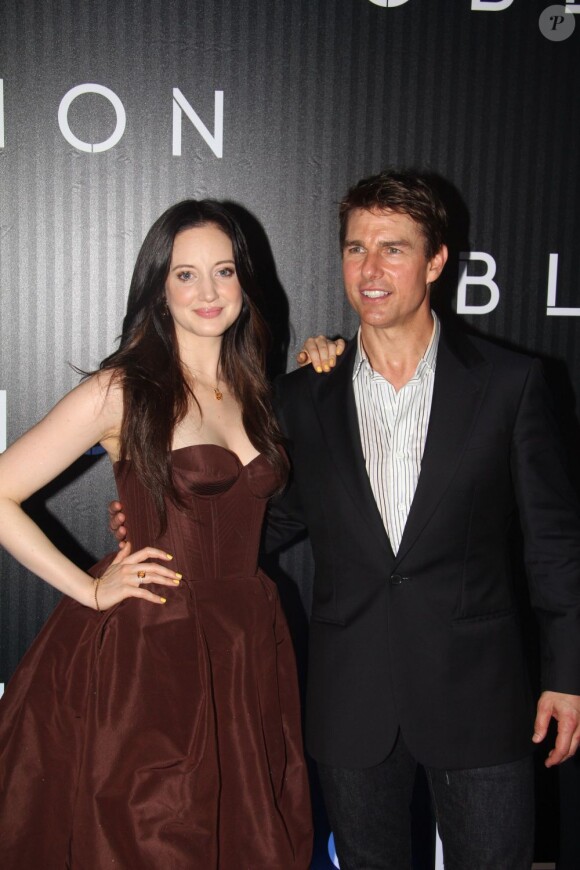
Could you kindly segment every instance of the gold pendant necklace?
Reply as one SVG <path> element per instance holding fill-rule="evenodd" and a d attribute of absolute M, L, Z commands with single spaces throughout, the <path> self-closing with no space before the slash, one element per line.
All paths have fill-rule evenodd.
<path fill-rule="evenodd" d="M 223 393 L 219 387 L 219 376 L 214 387 L 206 383 L 205 385 L 202 383 L 198 375 L 194 371 L 190 369 L 190 372 L 195 382 L 196 382 L 202 387 L 206 389 L 212 389 L 214 393 L 215 399 L 218 401 L 222 401 L 223 397 Z"/>

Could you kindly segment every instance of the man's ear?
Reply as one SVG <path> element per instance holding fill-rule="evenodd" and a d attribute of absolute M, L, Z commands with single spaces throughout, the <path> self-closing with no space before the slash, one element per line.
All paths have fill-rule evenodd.
<path fill-rule="evenodd" d="M 439 249 L 428 262 L 427 281 L 428 284 L 432 284 L 439 278 L 448 259 L 448 250 L 446 245 L 442 245 Z"/>

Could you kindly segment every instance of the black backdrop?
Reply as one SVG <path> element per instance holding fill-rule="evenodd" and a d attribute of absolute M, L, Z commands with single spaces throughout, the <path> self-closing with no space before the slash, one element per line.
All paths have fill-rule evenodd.
<path fill-rule="evenodd" d="M 454 216 L 453 256 L 439 302 L 481 332 L 545 358 L 572 448 L 576 448 L 576 402 L 580 370 L 578 262 L 580 106 L 577 93 L 580 32 L 577 4 L 553 4 L 540 0 L 166 0 L 2 0 L 0 18 L 0 448 L 23 432 L 77 381 L 69 362 L 87 370 L 111 351 L 119 331 L 132 263 L 147 228 L 166 206 L 186 196 L 210 196 L 234 202 L 251 233 L 277 339 L 272 370 L 290 365 L 303 337 L 315 331 L 349 334 L 355 323 L 342 297 L 337 242 L 336 202 L 352 182 L 387 165 L 421 165 L 439 174 Z M 112 546 L 105 525 L 105 506 L 114 490 L 106 459 L 88 456 L 28 506 L 68 551 L 87 563 Z M 4 554 L 0 556 L 0 682 L 6 681 L 58 598 Z M 282 568 L 296 579 L 306 608 L 311 567 L 308 548 L 300 547 L 285 558 Z M 552 859 L 558 847 L 558 818 L 542 806 L 541 858 Z M 567 765 L 564 810 L 577 820 L 578 767 Z M 543 778 L 539 802 L 558 803 L 558 784 L 555 775 Z M 297 626 L 302 611 L 287 601 Z M 568 835 L 563 849 L 575 847 Z"/>

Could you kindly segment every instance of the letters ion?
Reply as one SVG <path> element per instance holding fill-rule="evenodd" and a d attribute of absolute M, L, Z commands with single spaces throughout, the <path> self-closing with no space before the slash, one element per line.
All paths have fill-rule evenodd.
<path fill-rule="evenodd" d="M 73 87 L 65 94 L 60 103 L 58 111 L 58 122 L 63 137 L 77 150 L 90 153 L 104 152 L 114 147 L 122 138 L 126 125 L 126 113 L 120 98 L 110 89 L 96 83 L 88 83 Z M 102 142 L 90 143 L 82 140 L 73 133 L 68 122 L 68 112 L 75 99 L 87 93 L 97 94 L 108 100 L 114 108 L 116 116 L 116 125 L 112 134 Z M 184 113 L 218 159 L 223 156 L 223 132 L 224 98 L 223 91 L 214 91 L 214 134 L 210 132 L 179 88 L 173 88 L 173 119 L 172 154 L 180 157 L 182 153 L 182 117 Z M 0 78 L 0 147 L 4 146 L 3 101 L 2 80 Z"/>

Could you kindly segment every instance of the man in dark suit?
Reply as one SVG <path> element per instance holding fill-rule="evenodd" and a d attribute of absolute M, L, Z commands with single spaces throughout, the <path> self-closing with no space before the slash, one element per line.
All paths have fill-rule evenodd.
<path fill-rule="evenodd" d="M 546 762 L 549 767 L 573 756 L 580 738 L 580 518 L 551 412 L 549 391 L 537 361 L 443 327 L 430 308 L 430 288 L 444 269 L 446 213 L 436 193 L 423 176 L 391 171 L 358 183 L 346 196 L 340 208 L 343 269 L 347 297 L 360 319 L 360 329 L 330 376 L 321 379 L 309 366 L 280 379 L 276 407 L 289 447 L 294 475 L 289 489 L 269 513 L 267 548 L 279 548 L 303 528 L 308 529 L 315 561 L 306 716 L 306 743 L 317 764 L 342 870 L 410 867 L 409 807 L 416 761 L 426 768 L 443 845 L 446 870 L 529 870 L 532 861 L 533 827 L 532 742 L 544 740 L 551 717 L 558 721 L 558 736 Z M 513 534 L 520 526 L 530 593 L 543 637 L 544 675 L 535 723 L 515 591 L 512 558 Z"/>

